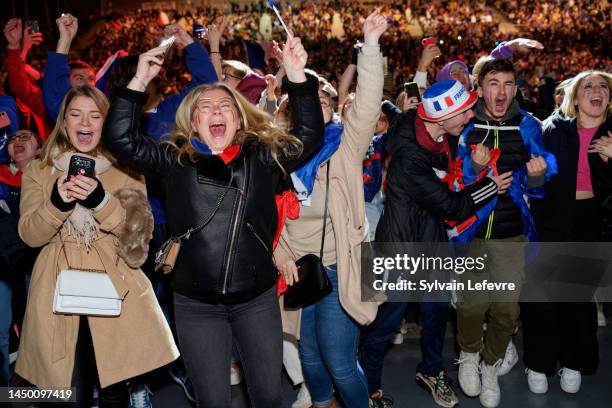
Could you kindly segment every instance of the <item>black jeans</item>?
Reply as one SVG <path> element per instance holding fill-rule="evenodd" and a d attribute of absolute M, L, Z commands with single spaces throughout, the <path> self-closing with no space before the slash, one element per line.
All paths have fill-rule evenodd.
<path fill-rule="evenodd" d="M 523 303 L 521 307 L 524 335 L 524 361 L 526 366 L 532 370 L 550 375 L 556 372 L 557 364 L 580 372 L 584 375 L 594 374 L 597 370 L 599 362 L 599 353 L 597 335 L 597 312 L 595 303 L 591 302 L 569 303 L 552 302 L 550 303 Z M 575 226 L 572 239 L 575 242 L 596 242 L 600 241 L 601 220 L 598 213 L 599 209 L 595 199 L 576 200 L 576 209 Z"/>
<path fill-rule="evenodd" d="M 253 299 L 236 305 L 210 304 L 186 297 L 178 293 L 174 294 L 175 319 L 179 342 L 185 364 L 195 390 L 198 406 L 209 408 L 225 408 L 231 406 L 230 366 L 233 342 L 237 348 L 244 371 L 252 408 L 263 408 L 280 407 L 282 403 L 281 391 L 282 361 L 282 330 L 278 300 L 276 296 L 276 287 L 272 288 Z"/>
<path fill-rule="evenodd" d="M 75 363 L 72 378 L 72 386 L 75 387 L 76 398 L 76 402 L 69 406 L 76 408 L 88 408 L 92 406 L 93 389 L 94 385 L 98 385 L 99 391 L 99 408 L 122 408 L 127 406 L 127 388 L 125 382 L 120 382 L 109 386 L 105 388 L 100 388 L 98 378 L 97 369 L 92 340 L 88 323 L 86 316 L 81 316 L 79 324 L 79 330 L 75 355 Z"/>

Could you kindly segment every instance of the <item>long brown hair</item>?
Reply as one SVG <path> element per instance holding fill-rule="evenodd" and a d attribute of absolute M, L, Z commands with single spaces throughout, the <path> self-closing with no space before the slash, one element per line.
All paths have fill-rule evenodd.
<path fill-rule="evenodd" d="M 109 108 L 109 103 L 107 97 L 99 90 L 89 85 L 85 85 L 71 88 L 65 96 L 62 102 L 55 126 L 42 147 L 40 158 L 42 167 L 47 165 L 52 166 L 55 157 L 73 149 L 73 147 L 67 134 L 64 124 L 64 120 L 67 108 L 75 97 L 83 96 L 92 99 L 105 118 Z M 102 147 L 102 143 L 100 139 L 97 150 L 106 157 L 112 160 L 112 157 L 108 151 Z"/>
<path fill-rule="evenodd" d="M 297 157 L 302 153 L 303 147 L 302 142 L 294 136 L 288 134 L 273 122 L 273 118 L 247 101 L 241 94 L 223 83 L 200 85 L 189 93 L 180 104 L 176 114 L 175 127 L 171 135 L 170 145 L 177 149 L 179 162 L 183 156 L 187 156 L 191 161 L 195 163 L 197 152 L 191 143 L 194 137 L 199 138 L 193 127 L 193 116 L 196 109 L 198 100 L 204 92 L 211 90 L 222 90 L 231 96 L 237 109 L 240 122 L 240 126 L 230 144 L 243 144 L 248 141 L 255 141 L 264 146 L 268 151 L 283 173 L 287 174 L 280 161 L 279 156 L 286 158 Z"/>

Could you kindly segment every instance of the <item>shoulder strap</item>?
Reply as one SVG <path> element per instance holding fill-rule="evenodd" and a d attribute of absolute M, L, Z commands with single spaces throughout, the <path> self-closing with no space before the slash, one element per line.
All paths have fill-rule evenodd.
<path fill-rule="evenodd" d="M 232 167 L 230 179 L 225 189 L 218 199 L 216 204 L 214 208 L 211 213 L 206 217 L 202 223 L 195 227 L 191 227 L 184 233 L 175 238 L 177 241 L 188 240 L 192 233 L 196 233 L 205 227 L 213 218 L 216 213 L 219 209 L 227 193 L 231 187 L 233 181 L 234 175 L 233 167 Z"/>
<path fill-rule="evenodd" d="M 326 229 L 326 225 L 328 209 L 328 203 L 329 181 L 329 175 L 330 159 L 327 163 L 326 176 L 326 186 L 324 204 L 323 227 L 322 232 L 322 236 L 320 254 L 320 258 L 322 262 L 323 256 L 323 252 L 325 237 Z"/>

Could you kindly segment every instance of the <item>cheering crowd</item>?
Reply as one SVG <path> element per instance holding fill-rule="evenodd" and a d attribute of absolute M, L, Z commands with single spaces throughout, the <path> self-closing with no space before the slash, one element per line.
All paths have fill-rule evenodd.
<path fill-rule="evenodd" d="M 490 5 L 432 2 L 415 11 L 386 0 L 377 10 L 360 2 L 303 2 L 280 10 L 289 33 L 262 3 L 226 14 L 208 9 L 187 15 L 141 11 L 102 20 L 80 39 L 78 18 L 66 13 L 56 20 L 57 30 L 43 35 L 22 19 L 12 18 L 5 24 L 4 78 L 0 101 L 0 384 L 76 388 L 74 407 L 109 407 L 150 407 L 153 379 L 168 375 L 182 386 L 187 398 L 201 407 L 231 407 L 231 385 L 244 381 L 253 407 L 282 407 L 282 367 L 300 392 L 292 407 L 384 408 L 393 406 L 393 398 L 383 391 L 382 374 L 385 349 L 401 328 L 408 304 L 400 301 L 362 301 L 361 243 L 464 242 L 500 244 L 490 255 L 503 276 L 522 283 L 525 259 L 503 247 L 523 248 L 530 242 L 612 242 L 612 130 L 610 126 L 612 74 L 599 31 L 610 29 L 600 2 L 578 2 L 549 9 L 530 1 L 531 18 L 509 1 L 492 2 L 510 18 L 533 27 L 533 38 L 502 36 Z M 462 297 L 458 299 L 423 299 L 419 304 L 422 360 L 415 369 L 415 379 L 440 407 L 453 407 L 461 401 L 458 389 L 487 407 L 497 407 L 502 399 L 503 378 L 520 359 L 513 338 L 521 320 L 527 390 L 544 395 L 557 371 L 563 392 L 579 393 L 583 376 L 596 374 L 599 362 L 597 303 L 519 303 L 518 297 L 502 302 Z M 459 388 L 450 380 L 443 350 L 447 323 L 456 310 Z M 582 16 L 570 31 L 555 26 L 578 13 Z M 410 26 L 421 23 L 427 39 L 413 39 Z M 191 33 L 195 23 L 207 28 L 203 41 Z M 250 40 L 257 40 L 264 58 L 255 58 Z M 579 3 L 589 3 L 586 15 Z"/>

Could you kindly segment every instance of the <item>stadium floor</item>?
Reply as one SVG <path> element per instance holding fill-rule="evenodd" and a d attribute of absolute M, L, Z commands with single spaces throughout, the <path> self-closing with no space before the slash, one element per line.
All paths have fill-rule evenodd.
<path fill-rule="evenodd" d="M 549 390 L 547 394 L 541 395 L 532 394 L 528 389 L 522 361 L 517 364 L 510 373 L 500 378 L 502 397 L 500 408 L 612 408 L 612 389 L 610 381 L 612 374 L 612 320 L 608 319 L 608 327 L 599 329 L 600 365 L 598 373 L 594 376 L 583 377 L 581 391 L 573 396 L 560 390 L 559 377 L 549 378 Z M 417 364 L 420 360 L 420 351 L 419 340 L 415 338 L 407 338 L 402 345 L 391 346 L 386 354 L 383 377 L 383 385 L 385 392 L 393 396 L 395 401 L 394 408 L 433 408 L 437 407 L 430 396 L 414 382 L 414 372 Z M 154 389 L 153 405 L 159 407 L 187 408 L 191 406 L 179 386 L 171 381 Z M 445 346 L 445 361 L 447 365 L 449 376 L 455 384 L 455 390 L 459 391 L 460 407 L 469 408 L 481 407 L 478 398 L 469 398 L 460 393 L 457 381 L 457 367 L 453 363 L 455 356 L 453 349 L 455 339 L 449 324 Z M 232 408 L 246 408 L 250 406 L 244 383 L 232 388 Z M 283 377 L 283 408 L 290 408 L 298 389 L 292 387 L 286 375 Z M 522 357 L 522 340 L 520 333 L 515 336 L 514 341 Z"/>

